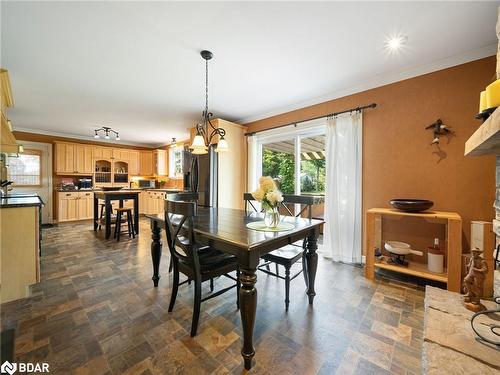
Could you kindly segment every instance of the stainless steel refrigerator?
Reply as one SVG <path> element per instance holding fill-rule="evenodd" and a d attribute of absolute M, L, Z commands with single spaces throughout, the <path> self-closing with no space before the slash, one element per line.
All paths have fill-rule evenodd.
<path fill-rule="evenodd" d="M 216 146 L 210 146 L 208 149 L 208 153 L 203 155 L 194 155 L 187 149 L 184 150 L 183 157 L 184 191 L 199 192 L 199 198 L 198 205 L 208 207 L 217 207 L 218 201 L 218 160 L 217 153 L 214 151 Z"/>

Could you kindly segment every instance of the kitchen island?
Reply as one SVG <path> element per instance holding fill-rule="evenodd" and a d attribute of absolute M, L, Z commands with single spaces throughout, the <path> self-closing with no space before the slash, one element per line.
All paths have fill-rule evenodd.
<path fill-rule="evenodd" d="M 0 229 L 1 233 L 0 246 L 0 259 L 1 303 L 28 297 L 30 293 L 29 286 L 40 281 L 40 241 L 41 237 L 40 214 L 43 203 L 37 195 L 13 195 L 1 198 L 0 205 Z"/>

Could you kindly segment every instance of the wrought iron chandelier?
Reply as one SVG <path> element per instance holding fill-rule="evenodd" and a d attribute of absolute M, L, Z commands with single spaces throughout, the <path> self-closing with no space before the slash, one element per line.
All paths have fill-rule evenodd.
<path fill-rule="evenodd" d="M 205 93 L 205 110 L 202 112 L 203 120 L 196 125 L 196 134 L 190 147 L 192 154 L 199 155 L 208 153 L 208 147 L 213 144 L 214 137 L 218 136 L 219 137 L 215 151 L 218 152 L 225 152 L 229 150 L 228 142 L 225 139 L 226 131 L 222 128 L 217 128 L 211 123 L 210 118 L 213 114 L 208 109 L 208 62 L 213 56 L 212 52 L 203 49 L 200 54 L 205 61 L 206 68 L 205 83 L 206 88 Z"/>
<path fill-rule="evenodd" d="M 109 127 L 101 127 L 101 128 L 94 130 L 94 138 L 97 139 L 101 138 L 101 137 L 100 133 L 103 132 L 104 134 L 103 138 L 107 140 L 111 139 L 110 138 L 110 134 L 113 133 L 115 136 L 115 140 L 118 141 L 120 140 L 119 133 Z"/>

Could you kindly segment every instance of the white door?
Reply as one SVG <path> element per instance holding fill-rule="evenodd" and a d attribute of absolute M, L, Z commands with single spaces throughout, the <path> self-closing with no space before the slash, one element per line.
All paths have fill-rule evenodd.
<path fill-rule="evenodd" d="M 40 184 L 34 185 L 29 185 L 25 186 L 13 184 L 13 189 L 11 193 L 16 194 L 36 194 L 40 196 L 44 203 L 42 210 L 42 224 L 53 223 L 53 215 L 52 211 L 53 207 L 52 180 L 52 145 L 47 143 L 20 141 L 19 143 L 23 145 L 23 148 L 29 152 L 31 150 L 37 152 L 40 156 Z M 8 163 L 11 159 L 9 156 Z"/>

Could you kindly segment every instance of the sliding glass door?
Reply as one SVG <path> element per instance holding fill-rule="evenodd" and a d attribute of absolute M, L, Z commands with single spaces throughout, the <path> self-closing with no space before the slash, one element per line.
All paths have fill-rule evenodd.
<path fill-rule="evenodd" d="M 281 191 L 286 194 L 311 194 L 320 195 L 324 194 L 326 166 L 325 154 L 325 126 L 321 124 L 316 126 L 306 127 L 300 130 L 294 127 L 290 129 L 284 128 L 280 131 L 274 130 L 257 135 L 257 149 L 255 154 L 256 178 L 260 176 L 272 176 L 278 183 Z"/>

